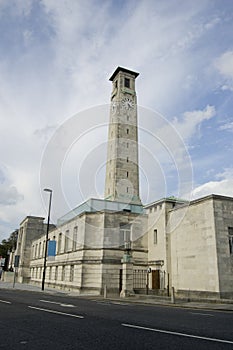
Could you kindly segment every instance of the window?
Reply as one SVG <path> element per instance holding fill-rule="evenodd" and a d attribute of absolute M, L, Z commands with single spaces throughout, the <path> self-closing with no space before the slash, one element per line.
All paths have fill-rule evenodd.
<path fill-rule="evenodd" d="M 65 235 L 65 251 L 66 253 L 69 249 L 69 230 L 66 230 Z"/>
<path fill-rule="evenodd" d="M 129 174 L 128 170 L 126 173 L 126 177 L 128 178 Z"/>
<path fill-rule="evenodd" d="M 129 157 L 127 157 L 127 159 L 126 160 L 128 164 L 129 161 Z"/>
<path fill-rule="evenodd" d="M 74 278 L 74 265 L 71 265 L 70 268 L 70 282 L 73 282 Z"/>
<path fill-rule="evenodd" d="M 62 243 L 62 233 L 59 233 L 58 242 L 58 253 L 61 253 Z"/>
<path fill-rule="evenodd" d="M 230 254 L 233 254 L 233 227 L 228 227 L 228 231 L 229 243 L 229 250 Z"/>
<path fill-rule="evenodd" d="M 55 274 L 54 279 L 57 280 L 58 276 L 58 266 L 56 266 L 55 269 Z"/>
<path fill-rule="evenodd" d="M 43 244 L 43 251 L 42 255 L 45 256 L 45 243 L 46 243 L 44 239 Z"/>
<path fill-rule="evenodd" d="M 126 88 L 130 88 L 130 79 L 129 78 L 125 78 L 124 84 Z"/>
<path fill-rule="evenodd" d="M 118 86 L 118 81 L 116 79 L 115 84 L 115 88 L 119 87 Z"/>
<path fill-rule="evenodd" d="M 127 130 L 127 134 L 129 134 L 129 129 L 127 127 L 126 132 Z"/>
<path fill-rule="evenodd" d="M 65 266 L 62 266 L 62 271 L 61 280 L 64 281 L 65 279 Z"/>
<path fill-rule="evenodd" d="M 41 242 L 39 244 L 39 257 L 43 256 L 42 255 Z"/>
<path fill-rule="evenodd" d="M 157 229 L 154 229 L 153 234 L 153 240 L 154 244 L 157 244 L 157 238 L 158 240 L 157 233 Z"/>
<path fill-rule="evenodd" d="M 72 249 L 73 251 L 76 250 L 77 244 L 77 235 L 78 227 L 76 226 L 74 227 L 73 236 L 73 244 Z"/>
<path fill-rule="evenodd" d="M 51 280 L 52 272 L 52 267 L 49 267 L 49 280 Z"/>
<path fill-rule="evenodd" d="M 130 248 L 131 242 L 131 226 L 132 225 L 123 223 L 121 224 L 120 225 L 120 245 L 124 245 L 126 249 L 129 248 Z"/>

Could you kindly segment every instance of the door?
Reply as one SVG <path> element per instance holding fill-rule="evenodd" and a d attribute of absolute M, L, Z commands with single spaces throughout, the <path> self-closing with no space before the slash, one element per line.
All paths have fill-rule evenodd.
<path fill-rule="evenodd" d="M 160 270 L 152 270 L 152 289 L 160 289 Z"/>

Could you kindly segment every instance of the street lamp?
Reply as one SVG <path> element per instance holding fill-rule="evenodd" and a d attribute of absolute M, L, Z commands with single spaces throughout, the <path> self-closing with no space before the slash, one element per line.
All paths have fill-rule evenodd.
<path fill-rule="evenodd" d="M 42 292 L 44 289 L 45 280 L 46 270 L 46 264 L 47 256 L 48 238 L 49 231 L 50 213 L 51 208 L 52 194 L 52 190 L 50 189 L 45 188 L 44 191 L 50 193 L 49 202 L 48 214 L 47 225 L 46 237 L 45 244 L 44 261 L 43 273 L 42 280 Z"/>

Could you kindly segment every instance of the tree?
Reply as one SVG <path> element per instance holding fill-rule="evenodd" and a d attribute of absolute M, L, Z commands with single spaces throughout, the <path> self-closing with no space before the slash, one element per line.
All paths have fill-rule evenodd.
<path fill-rule="evenodd" d="M 16 248 L 18 234 L 18 230 L 15 230 L 15 231 L 11 233 L 9 238 L 7 239 L 3 239 L 0 245 L 0 256 L 2 256 L 2 258 L 7 258 L 8 256 L 8 252 L 14 251 Z"/>

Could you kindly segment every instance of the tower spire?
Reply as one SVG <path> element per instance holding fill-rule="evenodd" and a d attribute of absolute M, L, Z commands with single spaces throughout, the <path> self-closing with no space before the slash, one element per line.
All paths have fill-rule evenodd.
<path fill-rule="evenodd" d="M 117 68 L 109 79 L 112 81 L 112 87 L 110 117 L 108 140 L 108 149 L 106 173 L 105 188 L 105 199 L 133 204 L 142 204 L 139 195 L 139 180 L 138 157 L 138 140 L 137 117 L 137 101 L 135 87 L 135 80 L 139 74 L 135 72 L 122 67 L 117 67 Z"/>

